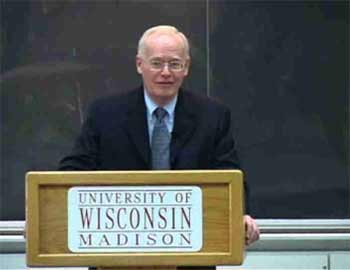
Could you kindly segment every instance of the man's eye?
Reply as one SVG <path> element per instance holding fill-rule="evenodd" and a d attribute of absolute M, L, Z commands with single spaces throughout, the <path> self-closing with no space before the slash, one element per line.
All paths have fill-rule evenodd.
<path fill-rule="evenodd" d="M 161 67 L 162 66 L 162 62 L 158 61 L 152 61 L 151 64 L 152 66 L 157 67 Z"/>
<path fill-rule="evenodd" d="M 178 69 L 182 67 L 180 66 L 182 66 L 180 62 L 170 62 L 169 64 L 170 68 Z"/>

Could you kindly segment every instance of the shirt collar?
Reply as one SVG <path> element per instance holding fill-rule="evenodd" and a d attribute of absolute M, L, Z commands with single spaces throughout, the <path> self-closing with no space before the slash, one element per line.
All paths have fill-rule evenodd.
<path fill-rule="evenodd" d="M 147 90 L 145 88 L 144 90 L 144 97 L 147 109 L 148 114 L 152 116 L 153 113 L 155 109 L 159 107 L 152 99 L 148 94 Z M 164 106 L 162 108 L 166 110 L 171 118 L 172 117 L 173 117 L 176 104 L 178 95 L 176 95 L 171 101 Z"/>

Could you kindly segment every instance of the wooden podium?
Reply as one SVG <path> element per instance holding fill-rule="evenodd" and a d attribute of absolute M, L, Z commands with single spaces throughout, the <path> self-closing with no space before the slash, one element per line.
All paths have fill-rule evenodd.
<path fill-rule="evenodd" d="M 222 265 L 242 265 L 244 255 L 243 192 L 242 172 L 238 170 L 202 170 L 200 171 L 100 171 L 78 172 L 29 172 L 26 176 L 26 212 L 27 266 L 87 266 L 102 269 L 168 269 L 211 266 Z"/>

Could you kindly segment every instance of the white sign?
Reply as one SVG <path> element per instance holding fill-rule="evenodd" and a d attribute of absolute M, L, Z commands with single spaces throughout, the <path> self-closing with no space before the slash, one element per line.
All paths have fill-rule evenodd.
<path fill-rule="evenodd" d="M 202 247 L 202 190 L 197 186 L 121 186 L 117 187 L 107 186 L 97 187 L 74 187 L 68 190 L 68 247 L 73 252 L 190 252 L 199 251 Z"/>

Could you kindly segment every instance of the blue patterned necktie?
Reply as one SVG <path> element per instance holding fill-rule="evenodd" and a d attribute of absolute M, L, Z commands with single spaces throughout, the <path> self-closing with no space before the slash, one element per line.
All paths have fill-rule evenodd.
<path fill-rule="evenodd" d="M 169 158 L 170 134 L 168 130 L 164 119 L 167 113 L 165 109 L 158 107 L 154 112 L 156 119 L 152 135 L 151 145 L 152 153 L 152 169 L 157 170 L 166 170 L 170 169 Z"/>

